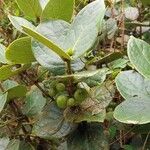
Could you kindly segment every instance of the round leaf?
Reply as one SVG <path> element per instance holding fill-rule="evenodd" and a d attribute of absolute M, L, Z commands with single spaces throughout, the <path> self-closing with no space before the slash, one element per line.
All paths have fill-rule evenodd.
<path fill-rule="evenodd" d="M 41 91 L 33 86 L 29 93 L 28 94 L 25 100 L 25 105 L 23 106 L 23 110 L 22 110 L 25 115 L 30 116 L 36 115 L 36 114 L 41 112 L 46 103 L 46 100 L 43 96 Z"/>
<path fill-rule="evenodd" d="M 126 100 L 116 107 L 114 113 L 114 118 L 121 122 L 129 124 L 145 124 L 150 122 L 150 99 L 146 98 L 135 98 L 137 97 Z"/>
<path fill-rule="evenodd" d="M 25 15 L 32 19 L 36 19 L 39 18 L 42 12 L 42 9 L 40 5 L 39 0 L 16 0 L 17 3 L 19 7 L 24 13 Z"/>
<path fill-rule="evenodd" d="M 128 44 L 127 49 L 129 58 L 131 62 L 140 73 L 144 76 L 148 78 L 150 78 L 150 69 L 147 68 L 150 68 L 150 45 L 142 40 L 136 38 L 132 36 L 131 36 L 129 41 Z"/>
<path fill-rule="evenodd" d="M 26 34 L 23 30 L 22 26 L 31 27 L 29 28 L 33 29 L 36 27 L 34 25 L 25 19 L 21 17 L 14 16 L 10 15 L 8 15 L 8 17 L 14 27 L 19 31 L 25 34 Z"/>
<path fill-rule="evenodd" d="M 6 53 L 6 58 L 13 63 L 18 64 L 25 64 L 30 63 L 35 61 L 35 59 L 32 52 L 31 45 L 31 38 L 29 37 L 25 37 L 18 39 L 11 43 L 8 47 Z"/>
<path fill-rule="evenodd" d="M 58 108 L 55 103 L 52 103 L 48 104 L 42 112 L 42 113 L 39 119 L 34 125 L 32 132 L 32 134 L 38 136 L 42 138 L 48 139 L 53 138 L 60 138 L 65 136 L 69 134 L 74 128 L 75 127 L 74 124 L 69 123 L 65 121 L 63 115 L 63 111 Z"/>
<path fill-rule="evenodd" d="M 71 20 L 73 12 L 74 4 L 74 0 L 50 0 L 47 4 L 42 13 L 42 14 L 41 18 L 43 21 L 53 19 L 59 19 L 64 20 L 69 22 Z"/>
<path fill-rule="evenodd" d="M 140 97 L 142 98 L 147 97 L 145 98 L 150 98 L 150 94 L 149 96 L 150 90 L 150 80 L 146 79 L 138 73 L 136 71 L 130 70 L 131 71 L 126 71 L 122 72 L 116 77 L 115 81 L 117 88 L 121 94 L 125 99 L 131 98 L 137 96 L 135 97 Z"/>

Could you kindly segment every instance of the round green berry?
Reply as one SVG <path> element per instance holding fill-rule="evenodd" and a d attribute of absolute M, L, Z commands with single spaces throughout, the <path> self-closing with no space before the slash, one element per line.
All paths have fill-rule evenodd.
<path fill-rule="evenodd" d="M 58 107 L 63 109 L 67 107 L 67 105 L 68 97 L 64 95 L 61 95 L 57 97 L 56 102 Z"/>
<path fill-rule="evenodd" d="M 83 88 L 80 88 L 76 90 L 74 94 L 74 97 L 77 103 L 80 103 L 86 99 L 88 95 L 87 91 Z"/>
<path fill-rule="evenodd" d="M 56 88 L 58 92 L 62 92 L 65 91 L 65 85 L 62 83 L 58 83 L 56 86 Z"/>
<path fill-rule="evenodd" d="M 67 106 L 69 106 L 70 107 L 75 106 L 75 99 L 73 98 L 69 98 L 67 102 Z"/>

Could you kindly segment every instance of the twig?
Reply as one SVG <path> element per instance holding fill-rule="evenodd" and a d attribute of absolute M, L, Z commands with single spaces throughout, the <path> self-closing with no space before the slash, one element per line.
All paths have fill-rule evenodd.
<path fill-rule="evenodd" d="M 122 17 L 121 26 L 122 34 L 121 32 L 122 39 L 121 46 L 121 50 L 124 50 L 124 44 L 125 38 L 124 40 L 125 28 L 125 11 L 124 4 L 124 0 L 121 0 L 121 7 Z"/>
<path fill-rule="evenodd" d="M 142 150 L 145 150 L 145 147 L 149 137 L 150 133 L 150 131 L 149 131 L 146 137 L 143 145 Z"/>
<path fill-rule="evenodd" d="M 68 92 L 71 97 L 73 94 L 73 77 L 69 77 L 68 80 Z M 71 65 L 70 61 L 66 61 L 66 73 L 67 75 L 71 75 L 72 74 Z"/>

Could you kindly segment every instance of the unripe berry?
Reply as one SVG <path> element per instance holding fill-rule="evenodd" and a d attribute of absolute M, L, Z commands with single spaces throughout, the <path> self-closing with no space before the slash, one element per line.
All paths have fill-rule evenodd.
<path fill-rule="evenodd" d="M 67 107 L 67 105 L 68 97 L 64 95 L 59 95 L 61 96 L 58 96 L 56 100 L 57 104 L 58 107 L 63 109 Z"/>
<path fill-rule="evenodd" d="M 56 88 L 58 92 L 62 92 L 65 91 L 65 85 L 62 83 L 58 83 L 56 86 Z"/>
<path fill-rule="evenodd" d="M 75 106 L 75 99 L 73 98 L 69 98 L 67 102 L 67 106 L 69 106 L 70 107 Z"/>

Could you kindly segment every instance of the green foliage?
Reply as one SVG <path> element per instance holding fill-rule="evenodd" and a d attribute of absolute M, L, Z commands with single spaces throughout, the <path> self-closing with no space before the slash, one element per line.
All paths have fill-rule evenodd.
<path fill-rule="evenodd" d="M 2 111 L 6 103 L 7 99 L 7 97 L 8 93 L 3 93 L 5 94 L 0 94 L 0 113 Z"/>
<path fill-rule="evenodd" d="M 122 96 L 126 99 L 134 97 L 147 98 L 149 98 L 150 96 L 149 94 L 150 90 L 150 80 L 149 80 L 145 78 L 141 75 L 135 71 L 131 70 L 130 71 L 126 71 L 122 72 L 119 74 L 118 75 L 115 80 L 118 89 Z"/>
<path fill-rule="evenodd" d="M 150 113 L 149 109 L 150 105 L 149 96 L 150 88 L 150 74 L 149 70 L 150 62 L 150 45 L 147 37 L 149 34 L 149 13 L 148 2 L 144 0 L 140 2 L 130 1 L 113 1 L 95 0 L 91 2 L 83 0 L 16 0 L 16 3 L 6 0 L 0 7 L 2 11 L 2 17 L 0 11 L 0 20 L 2 18 L 0 25 L 0 57 L 0 149 L 12 150 L 59 149 L 69 150 L 130 149 L 147 149 L 149 144 L 148 141 L 150 117 Z M 8 20 L 4 21 L 7 13 L 11 24 Z M 14 3 L 16 7 L 14 10 Z M 3 8 L 5 13 L 3 15 Z M 132 126 L 127 124 L 134 124 Z"/>
<path fill-rule="evenodd" d="M 76 130 L 72 133 L 68 140 L 68 145 L 67 145 L 70 150 L 88 150 L 86 149 L 99 150 L 99 149 L 108 150 L 109 148 L 109 147 L 107 139 L 103 133 L 103 130 L 101 126 L 97 126 L 96 124 L 92 124 L 88 125 L 84 124 L 82 125 Z"/>
<path fill-rule="evenodd" d="M 63 109 L 67 107 L 67 105 L 68 97 L 65 95 L 62 95 L 58 96 L 56 100 L 57 104 L 58 107 Z"/>
<path fill-rule="evenodd" d="M 27 20 L 21 17 L 14 16 L 10 15 L 8 15 L 8 17 L 14 27 L 19 31 L 25 33 L 23 30 L 22 26 L 26 26 L 31 28 L 32 29 L 36 28 L 35 27 L 34 25 Z"/>
<path fill-rule="evenodd" d="M 24 106 L 23 107 L 23 111 L 22 109 L 24 115 L 31 116 L 36 115 L 41 112 L 46 103 L 46 100 L 43 96 L 41 91 L 35 87 L 32 87 L 32 88 L 29 93 L 28 93 L 26 97 Z"/>
<path fill-rule="evenodd" d="M 150 78 L 150 73 L 148 68 L 150 67 L 150 52 L 149 54 L 150 49 L 150 45 L 142 40 L 138 39 L 134 37 L 131 37 L 128 43 L 128 55 L 131 62 L 140 73 L 147 78 Z"/>
<path fill-rule="evenodd" d="M 17 64 L 27 64 L 35 61 L 35 59 L 32 52 L 31 45 L 31 38 L 27 37 L 22 37 L 24 38 L 20 38 L 11 43 L 8 47 L 6 53 L 6 58 L 11 62 Z"/>
<path fill-rule="evenodd" d="M 14 65 L 5 65 L 1 67 L 0 68 L 0 73 L 1 71 L 0 77 L 0 81 L 3 80 L 5 80 L 13 76 L 18 74 L 23 71 L 27 69 L 30 65 L 22 65 L 22 66 L 18 68 Z"/>
<path fill-rule="evenodd" d="M 36 19 L 39 18 L 42 12 L 42 9 L 40 5 L 39 0 L 22 0 L 24 1 L 20 0 L 16 0 L 17 3 L 19 7 L 24 13 L 26 16 L 32 19 Z"/>
<path fill-rule="evenodd" d="M 63 137 L 67 135 L 71 132 L 72 132 L 75 127 L 76 126 L 70 123 L 65 122 L 63 115 L 63 111 L 57 107 L 58 106 L 54 103 L 51 103 L 46 106 L 42 112 L 41 116 L 40 117 L 36 123 L 34 125 L 32 132 L 33 135 L 41 137 L 47 139 L 55 138 L 59 138 Z"/>
<path fill-rule="evenodd" d="M 145 98 L 141 98 L 136 97 L 129 99 L 128 99 L 123 102 L 115 108 L 114 117 L 118 120 L 124 123 L 135 124 L 145 124 L 150 122 L 150 116 L 149 111 L 150 103 L 149 99 Z"/>
<path fill-rule="evenodd" d="M 0 44 L 0 63 L 2 63 L 6 64 L 7 62 L 6 58 L 5 57 L 5 51 L 6 49 L 4 45 Z"/>
<path fill-rule="evenodd" d="M 74 4 L 74 0 L 50 0 L 47 4 L 42 13 L 41 17 L 42 21 L 44 21 L 54 19 L 58 20 L 59 19 L 64 20 L 69 22 L 71 20 L 73 12 Z"/>

